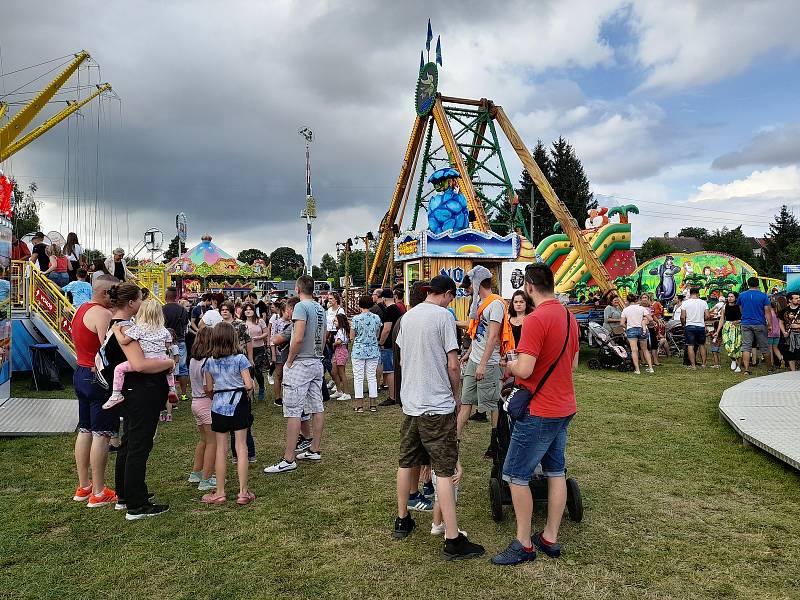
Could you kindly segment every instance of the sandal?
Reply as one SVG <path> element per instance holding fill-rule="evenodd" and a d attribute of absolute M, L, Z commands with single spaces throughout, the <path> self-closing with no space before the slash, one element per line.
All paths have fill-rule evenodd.
<path fill-rule="evenodd" d="M 353 410 L 357 413 L 362 413 L 364 412 L 364 408 L 362 407 L 358 407 Z"/>
<path fill-rule="evenodd" d="M 370 406 L 369 410 L 371 411 L 369 412 L 377 412 L 377 407 L 375 406 Z"/>
<path fill-rule="evenodd" d="M 242 505 L 246 505 L 256 499 L 255 495 L 252 491 L 248 490 L 244 493 L 240 493 L 237 498 L 237 504 Z"/>
<path fill-rule="evenodd" d="M 219 495 L 215 492 L 204 495 L 201 499 L 201 502 L 207 504 L 213 504 L 220 505 L 226 502 L 226 495 Z"/>

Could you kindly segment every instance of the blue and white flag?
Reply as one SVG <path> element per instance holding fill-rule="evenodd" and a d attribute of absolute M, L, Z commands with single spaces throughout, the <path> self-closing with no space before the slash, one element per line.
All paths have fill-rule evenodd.
<path fill-rule="evenodd" d="M 441 49 L 440 36 L 437 36 L 436 53 L 436 62 L 439 66 L 443 66 L 442 61 Z"/>

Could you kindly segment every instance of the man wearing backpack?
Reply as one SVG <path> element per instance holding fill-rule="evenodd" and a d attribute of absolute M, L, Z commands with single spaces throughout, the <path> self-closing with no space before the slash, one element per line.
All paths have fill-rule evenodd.
<path fill-rule="evenodd" d="M 111 318 L 109 289 L 118 282 L 113 276 L 103 275 L 95 279 L 92 286 L 92 299 L 79 307 L 72 321 L 72 335 L 76 350 L 77 364 L 73 380 L 79 410 L 78 431 L 74 452 L 79 481 L 79 485 L 73 497 L 74 501 L 86 501 L 89 508 L 104 506 L 117 500 L 114 490 L 105 487 L 105 470 L 108 456 L 109 440 L 119 429 L 119 410 L 103 410 L 102 405 L 109 397 L 110 391 L 98 383 L 96 376 L 95 357 L 106 336 Z"/>
<path fill-rule="evenodd" d="M 493 557 L 492 562 L 497 565 L 513 565 L 535 560 L 537 548 L 554 559 L 560 555 L 560 545 L 556 543 L 561 520 L 566 504 L 565 452 L 568 426 L 576 411 L 576 403 L 572 373 L 578 362 L 579 334 L 576 319 L 554 297 L 554 275 L 546 264 L 529 264 L 525 272 L 525 291 L 532 299 L 536 309 L 525 318 L 518 348 L 518 359 L 507 364 L 507 371 L 515 377 L 515 386 L 530 391 L 531 398 L 527 408 L 515 422 L 501 477 L 509 484 L 516 518 L 516 537 L 504 551 Z M 533 502 L 529 482 L 538 464 L 542 465 L 543 475 L 548 478 L 548 515 L 545 529 L 532 540 L 531 525 Z"/>
<path fill-rule="evenodd" d="M 497 406 L 500 396 L 502 372 L 500 365 L 500 356 L 514 347 L 513 336 L 507 314 L 506 302 L 502 297 L 492 292 L 492 274 L 487 268 L 477 265 L 467 273 L 464 283 L 473 296 L 467 333 L 472 340 L 463 370 L 461 406 L 458 416 L 458 431 L 459 437 L 470 416 L 474 404 L 478 412 L 491 415 L 491 426 L 494 431 L 497 426 Z M 492 458 L 494 450 L 491 444 L 485 455 Z M 490 439 L 494 440 L 494 433 Z"/>

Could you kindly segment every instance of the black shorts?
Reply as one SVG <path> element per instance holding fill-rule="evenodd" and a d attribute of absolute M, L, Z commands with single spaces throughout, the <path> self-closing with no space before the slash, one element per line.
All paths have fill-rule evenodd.
<path fill-rule="evenodd" d="M 251 410 L 251 402 L 248 394 L 246 394 L 238 403 L 232 416 L 227 416 L 219 414 L 213 411 L 211 412 L 212 422 L 211 427 L 212 431 L 219 433 L 226 433 L 240 430 L 247 429 L 253 424 L 253 418 Z"/>
<path fill-rule="evenodd" d="M 401 424 L 399 465 L 402 469 L 425 465 L 430 465 L 437 475 L 443 477 L 451 477 L 454 473 L 458 457 L 458 445 L 455 413 L 413 416 L 405 415 Z"/>

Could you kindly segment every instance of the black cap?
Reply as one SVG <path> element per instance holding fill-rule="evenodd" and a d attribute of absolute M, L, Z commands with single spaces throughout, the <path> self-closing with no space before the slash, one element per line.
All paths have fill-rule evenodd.
<path fill-rule="evenodd" d="M 393 293 L 391 289 L 386 288 L 382 290 L 380 294 L 380 298 L 385 299 L 391 299 L 394 297 Z"/>
<path fill-rule="evenodd" d="M 456 294 L 456 285 L 453 279 L 443 275 L 439 275 L 432 278 L 428 284 L 422 287 L 422 290 L 428 293 L 443 294 L 449 291 L 455 296 Z"/>

